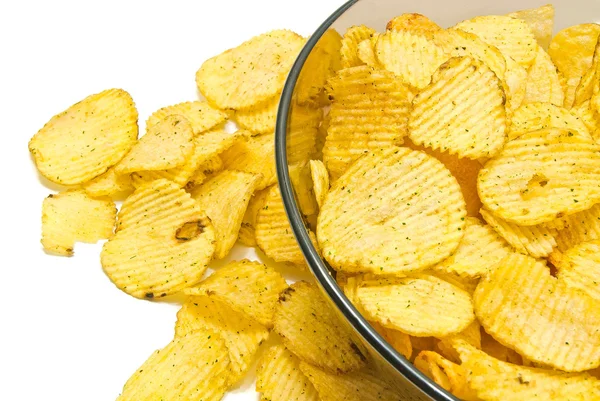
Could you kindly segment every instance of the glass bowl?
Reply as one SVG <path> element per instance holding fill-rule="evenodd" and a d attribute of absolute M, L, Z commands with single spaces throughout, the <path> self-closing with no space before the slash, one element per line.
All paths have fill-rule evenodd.
<path fill-rule="evenodd" d="M 547 4 L 549 0 L 455 0 L 446 2 L 442 0 L 349 0 L 323 22 L 307 42 L 291 70 L 282 93 L 277 116 L 275 144 L 277 174 L 283 202 L 293 231 L 309 267 L 325 296 L 334 306 L 344 321 L 351 327 L 357 338 L 364 344 L 376 366 L 383 370 L 382 374 L 390 374 L 397 378 L 399 398 L 403 400 L 427 400 L 446 401 L 458 399 L 440 387 L 423 374 L 386 342 L 348 300 L 334 278 L 335 273 L 319 255 L 311 241 L 298 205 L 288 169 L 286 137 L 288 124 L 295 119 L 290 107 L 294 98 L 296 83 L 304 65 L 313 48 L 327 29 L 332 28 L 342 35 L 350 26 L 363 24 L 382 32 L 390 19 L 404 13 L 415 12 L 425 15 L 443 27 L 449 27 L 463 20 L 479 15 L 504 14 L 519 10 L 538 7 Z M 600 21 L 600 0 L 554 0 L 553 4 L 556 10 L 554 33 L 573 24 Z"/>

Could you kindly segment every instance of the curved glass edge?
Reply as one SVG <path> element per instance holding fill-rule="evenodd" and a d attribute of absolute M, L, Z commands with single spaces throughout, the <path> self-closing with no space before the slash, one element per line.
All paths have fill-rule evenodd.
<path fill-rule="evenodd" d="M 444 390 L 422 373 L 410 362 L 389 345 L 358 311 L 348 299 L 329 272 L 312 243 L 297 204 L 288 170 L 286 140 L 288 119 L 295 86 L 303 66 L 315 45 L 330 26 L 345 12 L 360 0 L 349 0 L 339 8 L 324 21 L 309 39 L 297 58 L 291 69 L 284 86 L 278 108 L 275 135 L 275 156 L 277 176 L 284 207 L 292 228 L 293 232 L 310 269 L 322 290 L 326 292 L 361 338 L 375 350 L 382 358 L 426 395 L 437 401 L 459 401 L 456 397 Z"/>

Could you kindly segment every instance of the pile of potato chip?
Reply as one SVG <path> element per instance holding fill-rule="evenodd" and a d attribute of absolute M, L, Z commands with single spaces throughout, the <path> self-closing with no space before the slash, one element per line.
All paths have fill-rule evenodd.
<path fill-rule="evenodd" d="M 287 138 L 290 175 L 309 234 L 319 252 L 337 274 L 337 281 L 354 305 L 390 345 L 443 388 L 464 400 L 600 400 L 600 144 L 600 24 L 584 24 L 567 28 L 552 38 L 554 9 L 551 5 L 504 15 L 474 17 L 445 30 L 420 14 L 404 14 L 390 20 L 384 33 L 356 25 L 342 35 L 327 30 L 312 52 L 299 78 L 292 104 Z M 106 240 L 101 255 L 103 270 L 119 289 L 139 299 L 154 299 L 182 293 L 186 298 L 178 314 L 173 341 L 148 359 L 126 383 L 119 400 L 218 400 L 250 371 L 262 343 L 269 339 L 256 368 L 256 387 L 263 400 L 400 400 L 404 391 L 395 380 L 381 371 L 314 285 L 303 281 L 290 285 L 276 267 L 246 260 L 231 262 L 206 276 L 212 261 L 227 257 L 235 243 L 258 247 L 271 260 L 303 269 L 305 262 L 288 222 L 276 180 L 273 135 L 279 98 L 288 72 L 306 40 L 289 30 L 276 30 L 256 37 L 205 62 L 196 73 L 196 84 L 205 99 L 164 107 L 147 118 L 145 134 L 138 139 L 137 109 L 127 91 L 113 89 L 92 95 L 51 119 L 31 140 L 29 147 L 41 175 L 66 189 L 43 202 L 42 243 L 47 252 L 71 256 L 75 242 Z M 230 119 L 241 128 L 234 132 L 225 125 Z M 125 199 L 117 213 L 114 199 Z"/>

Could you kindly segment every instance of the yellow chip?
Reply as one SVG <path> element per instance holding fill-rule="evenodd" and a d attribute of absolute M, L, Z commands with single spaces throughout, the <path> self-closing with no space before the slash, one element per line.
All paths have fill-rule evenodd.
<path fill-rule="evenodd" d="M 430 269 L 424 273 L 437 277 L 455 286 L 472 295 L 476 288 L 480 278 L 472 278 L 463 276 L 459 276 L 458 274 L 446 271 L 444 272 L 437 270 Z"/>
<path fill-rule="evenodd" d="M 273 134 L 275 130 L 275 126 L 280 97 L 278 93 L 277 95 L 262 103 L 253 106 L 247 109 L 239 110 L 235 111 L 234 118 L 240 127 L 256 134 Z"/>
<path fill-rule="evenodd" d="M 240 261 L 232 262 L 221 268 L 201 282 L 198 286 L 186 289 L 185 293 L 189 295 L 205 295 L 223 302 L 232 308 L 243 313 L 252 319 L 268 327 L 273 326 L 273 316 L 279 295 L 282 291 L 288 288 L 286 281 L 280 274 L 272 268 L 258 262 L 253 262 L 245 259 Z"/>
<path fill-rule="evenodd" d="M 117 175 L 115 171 L 115 166 L 110 168 L 103 174 L 87 182 L 84 186 L 84 188 L 87 194 L 93 197 L 112 196 L 116 195 L 120 193 L 132 191 L 134 189 L 130 175 Z"/>
<path fill-rule="evenodd" d="M 550 221 L 561 216 L 575 213 L 589 208 L 600 200 L 600 148 L 591 139 L 583 137 L 568 129 L 549 128 L 524 134 L 518 138 L 508 142 L 500 154 L 485 164 L 478 177 L 478 189 L 481 200 L 486 209 L 503 219 L 519 225 L 534 225 Z"/>
<path fill-rule="evenodd" d="M 479 219 L 467 216 L 466 221 L 465 233 L 455 252 L 448 258 L 434 266 L 432 270 L 447 271 L 462 276 L 475 278 L 483 276 L 487 274 L 493 269 L 494 265 L 500 261 L 512 251 L 511 247 L 489 226 L 482 223 Z"/>
<path fill-rule="evenodd" d="M 414 366 L 440 386 L 462 400 L 469 401 L 479 401 L 475 393 L 467 384 L 467 373 L 462 366 L 452 362 L 435 352 L 429 351 L 421 351 L 414 360 Z"/>
<path fill-rule="evenodd" d="M 433 74 L 448 58 L 443 49 L 436 44 L 433 40 L 414 32 L 408 31 L 389 31 L 380 35 L 375 46 L 375 53 L 380 64 L 387 70 L 392 72 L 396 75 L 405 83 L 417 89 L 421 89 L 427 86 L 430 82 Z"/>
<path fill-rule="evenodd" d="M 222 160 L 218 154 L 209 158 L 199 166 L 189 179 L 184 188 L 189 191 L 193 190 L 195 187 L 199 186 L 210 176 L 220 172 L 224 169 L 224 165 Z"/>
<path fill-rule="evenodd" d="M 293 106 L 289 115 L 289 122 L 286 140 L 288 164 L 306 163 L 317 154 L 316 144 L 319 124 L 322 118 L 322 110 L 297 106 Z M 273 146 L 273 142 L 269 145 Z"/>
<path fill-rule="evenodd" d="M 521 20 L 525 21 L 532 31 L 540 47 L 547 51 L 551 41 L 554 24 L 555 9 L 551 3 L 537 8 L 523 10 L 507 14 L 509 17 L 521 19 Z"/>
<path fill-rule="evenodd" d="M 312 215 L 317 213 L 318 206 L 314 190 L 314 186 L 311 173 L 311 165 L 307 162 L 289 165 L 289 172 L 290 178 L 296 197 L 298 204 L 303 215 L 306 216 Z"/>
<path fill-rule="evenodd" d="M 538 46 L 532 30 L 525 21 L 507 16 L 480 16 L 462 22 L 456 25 L 455 28 L 478 35 L 485 42 L 498 48 L 504 55 L 512 58 L 519 64 L 525 68 L 527 68 L 533 63 L 536 56 Z"/>
<path fill-rule="evenodd" d="M 544 224 L 529 226 L 520 226 L 502 219 L 485 209 L 481 209 L 481 214 L 485 221 L 518 252 L 527 255 L 527 254 L 537 258 L 547 257 L 557 245 L 555 238 L 557 234 L 556 230 L 551 228 Z"/>
<path fill-rule="evenodd" d="M 64 185 L 75 185 L 84 183 L 105 172 L 123 158 L 135 143 L 138 135 L 137 118 L 138 114 L 132 99 L 128 93 L 120 89 L 111 89 L 87 97 L 54 117 L 30 139 L 28 146 L 40 173 L 52 182 Z"/>
<path fill-rule="evenodd" d="M 440 338 L 436 345 L 436 350 L 444 357 L 455 363 L 460 363 L 460 357 L 457 351 L 454 347 L 453 342 L 457 339 L 463 340 L 481 350 L 481 327 L 478 321 L 475 319 L 466 329 L 459 333 L 446 337 Z"/>
<path fill-rule="evenodd" d="M 245 141 L 239 141 L 221 154 L 225 169 L 236 170 L 263 176 L 257 185 L 256 190 L 263 189 L 275 183 L 276 179 L 274 147 L 274 140 L 272 136 L 267 135 L 249 138 Z"/>
<path fill-rule="evenodd" d="M 585 101 L 579 105 L 572 108 L 570 112 L 578 118 L 586 127 L 592 136 L 596 143 L 600 143 L 600 127 L 598 124 L 600 120 L 597 113 L 590 107 L 590 101 Z"/>
<path fill-rule="evenodd" d="M 329 175 L 327 169 L 322 161 L 318 160 L 310 160 L 310 170 L 313 183 L 314 187 L 314 192 L 318 206 L 321 207 L 329 190 Z"/>
<path fill-rule="evenodd" d="M 566 216 L 561 219 L 563 226 L 558 232 L 556 236 L 557 248 L 559 251 L 563 252 L 583 242 L 587 242 L 593 240 L 600 239 L 600 204 L 596 204 L 589 209 L 572 215 Z"/>
<path fill-rule="evenodd" d="M 426 350 L 431 351 L 435 349 L 439 340 L 434 337 L 420 337 L 410 336 L 411 340 L 411 343 L 413 347 L 413 359 L 422 351 Z"/>
<path fill-rule="evenodd" d="M 580 289 L 595 299 L 600 300 L 600 240 L 589 241 L 582 243 L 568 250 L 564 254 L 556 255 L 551 255 L 551 260 L 558 270 L 557 277 L 564 282 L 570 287 Z"/>
<path fill-rule="evenodd" d="M 501 361 L 519 365 L 523 364 L 523 360 L 522 356 L 515 351 L 501 344 L 483 330 L 481 330 L 481 345 L 480 349 L 484 352 L 492 357 L 497 359 Z M 457 344 L 453 342 L 453 346 L 456 346 Z"/>
<path fill-rule="evenodd" d="M 142 137 L 125 157 L 119 163 L 115 169 L 116 174 L 126 174 L 138 171 L 150 171 L 170 169 L 184 165 L 189 158 L 193 155 L 195 146 L 194 139 L 194 133 L 190 124 L 187 120 L 180 116 L 176 115 L 170 115 L 148 129 L 147 133 Z"/>
<path fill-rule="evenodd" d="M 386 30 L 391 31 L 407 31 L 429 37 L 442 29 L 441 27 L 427 17 L 417 13 L 405 13 L 396 17 L 395 17 L 387 23 Z"/>
<path fill-rule="evenodd" d="M 412 95 L 407 86 L 402 84 L 392 73 L 382 70 L 375 70 L 366 66 L 360 66 L 339 71 L 337 76 L 329 81 L 329 96 L 332 101 L 328 123 L 327 136 L 323 150 L 323 160 L 332 178 L 336 179 L 347 169 L 352 162 L 367 152 L 401 144 L 406 133 Z"/>
<path fill-rule="evenodd" d="M 468 379 L 468 384 L 476 393 L 480 399 L 491 401 L 518 401 L 539 399 L 540 400 L 557 400 L 582 401 L 600 399 L 600 381 L 585 373 L 566 373 L 555 370 L 540 369 L 520 366 L 500 361 L 469 345 L 461 342 L 458 347 L 460 351 L 462 363 Z"/>
<path fill-rule="evenodd" d="M 390 329 L 383 326 L 376 322 L 370 322 L 371 326 L 398 352 L 406 358 L 410 358 L 412 354 L 413 350 L 410 337 L 409 335 L 405 333 L 398 330 Z"/>
<path fill-rule="evenodd" d="M 340 51 L 342 68 L 347 68 L 362 65 L 364 64 L 358 56 L 358 44 L 364 40 L 369 39 L 377 32 L 375 30 L 360 24 L 359 26 L 352 26 L 347 30 L 342 39 L 342 45 Z"/>
<path fill-rule="evenodd" d="M 518 108 L 511 117 L 511 125 L 508 134 L 509 141 L 515 139 L 528 132 L 554 127 L 575 131 L 584 137 L 591 138 L 588 129 L 581 119 L 567 109 L 548 103 L 536 102 L 534 103 L 526 104 Z"/>
<path fill-rule="evenodd" d="M 341 321 L 336 313 L 322 295 L 320 291 L 315 285 L 301 281 L 295 283 L 281 294 L 275 313 L 275 321 L 274 328 L 275 332 L 282 336 L 284 345 L 293 353 L 301 359 L 305 361 L 333 372 L 346 372 L 358 369 L 364 365 L 365 359 L 359 347 L 352 339 L 352 333 L 347 325 Z"/>
<path fill-rule="evenodd" d="M 256 391 L 261 393 L 261 400 L 268 401 L 282 400 L 299 401 L 320 401 L 319 395 L 314 387 L 307 377 L 300 369 L 300 360 L 290 352 L 282 345 L 276 345 L 271 347 L 264 353 L 257 366 L 256 372 L 257 378 L 256 387 Z"/>
<path fill-rule="evenodd" d="M 147 130 L 153 126 L 159 123 L 168 116 L 173 115 L 179 115 L 186 119 L 190 124 L 194 133 L 196 135 L 213 128 L 226 121 L 228 116 L 225 112 L 215 108 L 205 101 L 189 101 L 161 108 L 153 113 L 146 121 L 146 126 Z"/>
<path fill-rule="evenodd" d="M 600 84 L 598 81 L 600 77 L 600 39 L 596 45 L 591 65 L 587 71 L 583 75 L 576 89 L 575 93 L 574 106 L 577 106 L 597 95 L 600 90 Z"/>
<path fill-rule="evenodd" d="M 226 378 L 230 384 L 234 384 L 250 369 L 258 351 L 260 344 L 268 338 L 269 333 L 266 328 L 248 318 L 243 314 L 232 309 L 228 305 L 213 298 L 201 297 L 189 297 L 183 304 L 177 315 L 177 320 L 175 328 L 175 338 L 181 338 L 199 331 L 209 330 L 220 334 L 227 347 L 228 357 L 231 362 L 230 371 Z"/>
<path fill-rule="evenodd" d="M 177 337 L 164 348 L 153 353 L 125 384 L 122 392 L 116 401 L 146 401 L 183 399 L 191 401 L 217 401 L 221 399 L 229 387 L 230 361 L 225 343 L 219 334 L 208 330 L 199 330 L 181 337 Z"/>
<path fill-rule="evenodd" d="M 242 220 L 241 226 L 238 235 L 238 241 L 244 245 L 251 247 L 257 246 L 256 242 L 255 233 L 256 217 L 260 209 L 264 206 L 264 202 L 269 189 L 265 189 L 254 193 L 250 200 L 247 208 Z"/>
<path fill-rule="evenodd" d="M 357 49 L 358 58 L 365 64 L 370 67 L 375 68 L 381 68 L 376 56 L 375 51 L 375 46 L 380 33 L 375 33 L 373 37 L 364 40 L 358 44 Z"/>
<path fill-rule="evenodd" d="M 552 277 L 545 263 L 526 255 L 512 254 L 499 263 L 495 271 L 481 280 L 474 295 L 475 312 L 485 330 L 501 343 L 514 349 L 529 360 L 569 372 L 578 372 L 595 368 L 600 366 L 600 336 L 598 336 L 600 301 L 592 298 L 578 290 L 569 288 L 562 281 Z"/>
<path fill-rule="evenodd" d="M 216 240 L 214 258 L 221 259 L 227 256 L 237 239 L 242 220 L 251 197 L 261 177 L 247 173 L 229 170 L 224 170 L 192 190 L 192 196 L 211 221 L 215 231 Z"/>
<path fill-rule="evenodd" d="M 543 48 L 538 47 L 537 54 L 533 64 L 528 71 L 525 97 L 522 103 L 542 102 L 551 103 L 557 106 L 562 106 L 564 102 L 564 97 L 557 70 L 550 57 Z"/>
<path fill-rule="evenodd" d="M 327 131 L 329 128 L 330 118 L 328 110 L 327 114 L 323 116 L 322 120 L 321 120 L 317 129 L 316 146 L 315 159 L 323 160 L 323 150 L 327 135 Z"/>
<path fill-rule="evenodd" d="M 409 137 L 413 143 L 452 154 L 456 154 L 460 157 L 473 159 L 493 157 L 503 147 L 506 137 L 505 97 L 501 82 L 489 68 L 479 61 L 468 57 L 452 58 L 441 66 L 434 74 L 430 85 L 425 88 L 415 97 L 409 119 Z"/>
<path fill-rule="evenodd" d="M 510 57 L 506 55 L 505 59 L 506 63 L 505 82 L 506 100 L 506 108 L 507 116 L 510 116 L 517 108 L 521 106 L 526 96 L 528 72 L 524 67 L 520 65 Z"/>
<path fill-rule="evenodd" d="M 115 226 L 116 208 L 113 202 L 108 199 L 94 199 L 90 197 L 82 190 L 71 190 L 58 194 L 50 195 L 43 201 L 42 210 L 42 238 L 41 242 L 45 250 L 52 253 L 69 256 L 73 254 L 73 248 L 76 241 L 94 243 L 102 239 L 111 238 Z"/>
<path fill-rule="evenodd" d="M 422 270 L 448 257 L 457 247 L 464 233 L 465 204 L 458 183 L 441 162 L 423 153 L 404 148 L 390 147 L 383 151 L 367 154 L 356 162 L 332 187 L 320 211 L 317 227 L 318 241 L 324 256 L 334 269 L 350 272 L 370 272 L 378 274 L 388 274 Z"/>
<path fill-rule="evenodd" d="M 271 98 L 281 91 L 288 73 L 305 41 L 299 34 L 286 30 L 275 30 L 255 37 L 234 48 L 224 52 L 204 62 L 196 74 L 196 82 L 199 90 L 208 101 L 221 109 L 241 109 L 250 107 Z"/>

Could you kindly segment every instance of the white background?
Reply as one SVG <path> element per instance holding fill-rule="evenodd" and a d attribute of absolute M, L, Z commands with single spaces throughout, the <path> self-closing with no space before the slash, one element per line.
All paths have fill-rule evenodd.
<path fill-rule="evenodd" d="M 130 1 L 116 0 L 90 1 L 0 1 L 0 172 L 2 181 L 0 203 L 0 399 L 15 401 L 27 400 L 96 401 L 115 400 L 127 379 L 154 350 L 167 344 L 172 337 L 177 305 L 136 300 L 119 291 L 103 274 L 99 261 L 100 245 L 77 244 L 73 258 L 46 255 L 40 246 L 41 205 L 43 198 L 59 188 L 39 178 L 29 155 L 26 143 L 49 118 L 88 95 L 112 87 L 120 87 L 132 93 L 143 122 L 151 112 L 162 106 L 198 98 L 193 75 L 204 60 L 255 35 L 274 28 L 288 28 L 308 36 L 343 0 L 262 0 Z M 247 384 L 229 399 L 257 400 L 251 383 Z"/>

